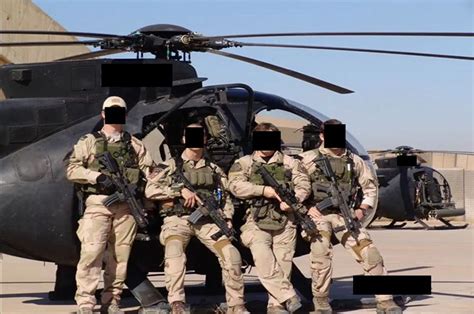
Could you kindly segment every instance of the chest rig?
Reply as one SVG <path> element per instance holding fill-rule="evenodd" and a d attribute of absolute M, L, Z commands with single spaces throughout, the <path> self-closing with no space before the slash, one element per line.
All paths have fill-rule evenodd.
<path fill-rule="evenodd" d="M 357 187 L 353 160 L 347 153 L 340 157 L 335 157 L 327 155 L 332 169 L 337 179 L 338 184 L 341 189 L 346 192 L 349 197 L 346 201 L 348 203 L 355 192 Z M 315 204 L 331 196 L 330 189 L 331 183 L 324 175 L 321 169 L 316 164 L 316 169 L 310 176 L 312 186 L 313 200 Z M 339 208 L 333 208 L 325 209 L 325 213 L 330 213 L 339 212 Z M 317 151 L 316 159 L 321 157 L 321 153 Z"/>
<path fill-rule="evenodd" d="M 117 162 L 122 172 L 131 184 L 136 184 L 140 192 L 144 190 L 144 185 L 138 163 L 138 157 L 134 149 L 131 144 L 131 135 L 125 131 L 120 141 L 113 143 L 109 143 L 104 135 L 99 132 L 94 132 L 93 135 L 95 138 L 95 145 L 96 155 L 106 151 L 110 152 L 113 157 Z M 88 169 L 102 173 L 106 175 L 110 175 L 107 170 L 102 167 L 96 158 L 85 166 Z M 83 185 L 83 192 L 90 194 L 103 194 L 97 185 Z"/>
<path fill-rule="evenodd" d="M 257 197 L 247 201 L 247 204 L 250 210 L 250 214 L 260 229 L 265 230 L 274 231 L 283 229 L 287 222 L 288 218 L 287 214 L 280 210 L 280 205 L 277 200 L 269 199 L 262 197 Z M 283 163 L 275 163 L 267 164 L 258 162 L 254 162 L 251 167 L 250 170 L 249 182 L 258 185 L 264 185 L 263 177 L 255 172 L 258 168 L 262 167 L 266 168 L 279 184 L 292 188 L 292 175 L 291 170 L 286 170 Z"/>
<path fill-rule="evenodd" d="M 219 177 L 215 170 L 211 165 L 209 160 L 205 158 L 205 166 L 197 169 L 192 167 L 190 162 L 184 163 L 180 156 L 176 159 L 175 157 L 176 171 L 182 171 L 184 175 L 199 194 L 206 198 L 213 197 L 215 198 L 219 188 L 222 190 Z M 184 198 L 174 198 L 174 206 L 161 212 L 162 216 L 166 216 L 175 215 L 179 216 L 191 214 L 194 210 L 193 208 L 188 208 L 184 206 Z M 222 200 L 218 200 L 221 204 L 222 206 Z"/>

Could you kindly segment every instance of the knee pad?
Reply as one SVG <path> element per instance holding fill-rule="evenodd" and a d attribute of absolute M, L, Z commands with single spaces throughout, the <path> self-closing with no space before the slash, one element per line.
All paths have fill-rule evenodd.
<path fill-rule="evenodd" d="M 371 266 L 375 266 L 383 262 L 383 259 L 380 253 L 376 247 L 368 247 L 367 250 L 367 263 Z"/>
<path fill-rule="evenodd" d="M 376 247 L 374 246 L 368 246 L 360 253 L 362 253 L 363 263 L 366 272 L 367 271 L 368 272 L 375 269 L 375 273 L 372 274 L 384 273 L 383 272 L 383 259 L 380 253 Z"/>
<path fill-rule="evenodd" d="M 165 255 L 164 259 L 165 263 L 165 273 L 172 275 L 179 274 L 185 271 L 186 259 L 184 252 L 183 242 L 177 239 L 173 239 L 167 238 L 165 246 Z"/>
<path fill-rule="evenodd" d="M 362 250 L 363 250 L 367 247 L 372 246 L 373 248 L 372 241 L 369 239 L 361 239 L 357 245 L 351 247 L 351 248 L 357 256 L 359 260 L 364 260 L 364 258 L 362 255 Z"/>
<path fill-rule="evenodd" d="M 228 252 L 229 253 L 224 255 L 228 255 L 228 258 L 225 259 L 228 260 L 232 266 L 236 265 L 240 268 L 242 264 L 241 256 L 238 250 L 233 245 L 229 245 L 227 250 Z"/>
<path fill-rule="evenodd" d="M 171 236 L 166 239 L 165 244 L 165 258 L 178 258 L 183 256 L 184 255 L 184 251 L 183 242 L 179 239 Z"/>

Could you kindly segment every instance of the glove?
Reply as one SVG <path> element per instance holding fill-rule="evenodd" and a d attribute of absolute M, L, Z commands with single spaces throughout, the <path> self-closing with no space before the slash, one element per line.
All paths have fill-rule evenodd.
<path fill-rule="evenodd" d="M 112 192 L 114 185 L 110 177 L 104 174 L 100 174 L 97 178 L 97 183 L 101 191 L 108 194 Z"/>

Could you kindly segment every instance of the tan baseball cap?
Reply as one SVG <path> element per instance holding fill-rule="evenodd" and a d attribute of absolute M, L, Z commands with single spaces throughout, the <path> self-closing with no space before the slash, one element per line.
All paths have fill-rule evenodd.
<path fill-rule="evenodd" d="M 116 96 L 109 96 L 103 103 L 102 111 L 103 110 L 106 108 L 114 106 L 118 106 L 120 107 L 127 108 L 125 101 L 120 97 Z"/>

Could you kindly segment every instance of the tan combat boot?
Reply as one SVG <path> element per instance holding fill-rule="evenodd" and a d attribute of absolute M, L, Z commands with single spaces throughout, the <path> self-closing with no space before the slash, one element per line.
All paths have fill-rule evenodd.
<path fill-rule="evenodd" d="M 171 303 L 171 314 L 190 314 L 190 309 L 188 305 L 181 301 L 176 301 Z"/>
<path fill-rule="evenodd" d="M 377 314 L 400 314 L 402 313 L 402 309 L 392 300 L 387 300 L 383 301 L 377 302 L 377 306 L 376 311 Z"/>
<path fill-rule="evenodd" d="M 226 314 L 250 314 L 250 313 L 243 304 L 241 305 L 237 305 L 228 307 Z"/>
<path fill-rule="evenodd" d="M 280 306 L 271 306 L 267 308 L 267 314 L 286 314 L 290 313 L 284 308 L 286 307 Z"/>
<path fill-rule="evenodd" d="M 285 306 L 288 312 L 292 313 L 296 311 L 300 308 L 302 307 L 301 301 L 299 297 L 296 295 L 285 301 Z"/>
<path fill-rule="evenodd" d="M 79 308 L 77 312 L 77 314 L 93 314 L 93 309 L 89 308 Z"/>
<path fill-rule="evenodd" d="M 332 309 L 329 303 L 328 297 L 314 297 L 313 300 L 315 311 L 311 313 L 318 314 L 330 314 L 332 313 Z"/>

